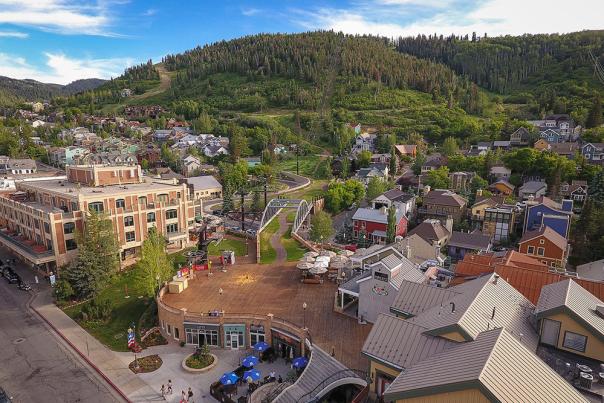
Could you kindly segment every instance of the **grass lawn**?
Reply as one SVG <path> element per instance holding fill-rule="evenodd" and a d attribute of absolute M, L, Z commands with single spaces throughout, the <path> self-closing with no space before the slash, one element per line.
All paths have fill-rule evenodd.
<path fill-rule="evenodd" d="M 261 251 L 260 263 L 265 264 L 269 264 L 274 262 L 276 258 L 276 252 L 270 244 L 270 239 L 273 234 L 279 229 L 279 221 L 277 216 L 275 216 L 260 234 L 260 253 Z"/>
<path fill-rule="evenodd" d="M 291 225 L 290 227 L 281 240 L 281 244 L 283 245 L 286 250 L 287 254 L 287 261 L 296 261 L 300 259 L 300 258 L 308 251 L 300 245 L 300 243 L 291 237 Z"/>
<path fill-rule="evenodd" d="M 296 213 L 296 211 L 291 211 L 287 213 L 286 219 L 287 223 L 293 223 L 295 219 Z"/>
<path fill-rule="evenodd" d="M 288 194 L 288 197 L 294 199 L 300 198 L 309 201 L 313 199 L 313 197 L 322 196 L 326 193 L 322 188 L 327 185 L 329 181 L 325 180 L 313 180 L 309 186 L 305 188 L 295 192 Z"/>
<path fill-rule="evenodd" d="M 101 300 L 110 300 L 113 304 L 113 309 L 110 320 L 106 322 L 93 321 L 81 322 L 81 310 L 84 304 L 82 304 L 64 309 L 65 313 L 77 322 L 93 336 L 106 346 L 115 351 L 128 351 L 126 338 L 128 329 L 133 322 L 138 327 L 138 323 L 145 310 L 149 308 L 154 309 L 154 303 L 146 297 L 139 298 L 143 293 L 140 280 L 138 281 L 141 271 L 140 265 L 136 264 L 131 268 L 116 276 L 109 286 L 104 289 L 96 299 Z M 187 261 L 183 255 L 188 249 L 172 254 L 175 269 Z M 139 341 L 140 334 L 136 334 Z M 129 294 L 129 298 L 124 297 Z"/>
<path fill-rule="evenodd" d="M 304 156 L 300 156 L 299 159 L 300 175 L 310 177 L 314 177 L 315 170 L 321 159 L 321 157 L 314 155 L 308 155 Z M 275 168 L 275 172 L 284 171 L 288 171 L 296 174 L 296 159 L 294 154 L 294 158 L 288 158 L 278 162 Z"/>
<path fill-rule="evenodd" d="M 241 239 L 242 240 L 225 238 L 218 244 L 212 242 L 209 247 L 208 250 L 209 255 L 213 256 L 217 256 L 221 255 L 223 250 L 230 250 L 235 252 L 235 257 L 244 256 L 246 253 L 246 245 L 245 240 Z"/>

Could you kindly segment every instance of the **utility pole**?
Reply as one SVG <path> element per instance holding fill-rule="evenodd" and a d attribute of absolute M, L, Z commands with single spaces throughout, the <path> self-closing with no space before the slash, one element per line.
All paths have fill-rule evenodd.
<path fill-rule="evenodd" d="M 264 187 L 264 206 L 266 209 L 267 201 L 267 178 L 265 178 Z"/>
<path fill-rule="evenodd" d="M 245 208 L 244 203 L 245 191 L 241 190 L 240 192 L 241 198 L 241 225 L 242 231 L 245 231 Z"/>

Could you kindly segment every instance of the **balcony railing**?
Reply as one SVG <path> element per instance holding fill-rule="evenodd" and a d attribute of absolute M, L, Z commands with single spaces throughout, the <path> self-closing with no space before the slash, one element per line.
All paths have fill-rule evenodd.
<path fill-rule="evenodd" d="M 34 246 L 22 240 L 3 231 L 0 231 L 0 238 L 7 241 L 9 245 L 15 247 L 24 254 L 28 255 L 27 257 L 35 263 L 43 263 L 54 260 L 54 251 L 34 249 Z"/>

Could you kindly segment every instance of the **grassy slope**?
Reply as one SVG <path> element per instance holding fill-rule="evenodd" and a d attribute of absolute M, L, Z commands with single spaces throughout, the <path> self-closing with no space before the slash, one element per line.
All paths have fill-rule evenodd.
<path fill-rule="evenodd" d="M 260 263 L 265 264 L 269 264 L 273 262 L 276 258 L 276 252 L 270 244 L 270 239 L 273 234 L 279 229 L 279 222 L 277 216 L 275 216 L 260 234 L 260 248 L 261 254 Z"/>
<path fill-rule="evenodd" d="M 97 298 L 101 300 L 109 300 L 113 302 L 113 311 L 110 319 L 107 323 L 94 321 L 80 322 L 82 304 L 64 310 L 66 314 L 76 321 L 93 336 L 106 346 L 115 351 L 128 351 L 126 340 L 127 330 L 133 321 L 137 326 L 139 319 L 151 302 L 145 297 L 139 298 L 143 293 L 140 281 L 138 281 L 141 271 L 141 267 L 137 264 L 128 270 L 116 276 L 109 286 L 103 290 Z M 172 255 L 175 270 L 187 261 L 182 250 Z M 128 291 L 129 298 L 125 298 L 126 294 L 126 286 Z"/>
<path fill-rule="evenodd" d="M 286 250 L 287 254 L 287 261 L 296 261 L 300 259 L 307 250 L 300 245 L 296 240 L 291 237 L 291 225 L 290 227 L 281 240 L 282 244 Z"/>
<path fill-rule="evenodd" d="M 214 256 L 221 255 L 223 250 L 230 250 L 235 252 L 235 256 L 242 256 L 246 254 L 246 246 L 245 241 L 241 240 L 230 239 L 224 238 L 217 246 L 215 242 L 209 245 L 208 251 L 209 255 Z"/>

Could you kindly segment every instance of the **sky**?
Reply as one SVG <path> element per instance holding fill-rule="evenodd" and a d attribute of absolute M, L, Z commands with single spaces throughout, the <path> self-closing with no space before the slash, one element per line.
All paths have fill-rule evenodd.
<path fill-rule="evenodd" d="M 50 83 L 66 84 L 77 79 L 117 77 L 127 67 L 152 59 L 158 63 L 165 54 L 178 53 L 197 46 L 247 35 L 270 32 L 299 32 L 323 29 L 355 34 L 369 34 L 393 37 L 423 34 L 457 34 L 520 35 L 526 33 L 562 33 L 590 29 L 604 29 L 604 0 L 435 0 L 268 0 L 262 1 L 204 0 L 0 0 L 0 75 L 22 79 L 27 78 Z"/>

